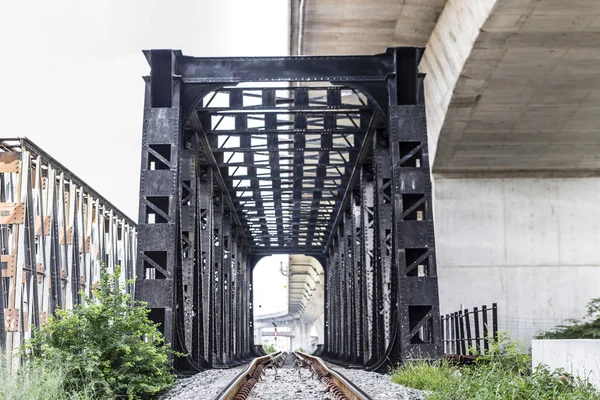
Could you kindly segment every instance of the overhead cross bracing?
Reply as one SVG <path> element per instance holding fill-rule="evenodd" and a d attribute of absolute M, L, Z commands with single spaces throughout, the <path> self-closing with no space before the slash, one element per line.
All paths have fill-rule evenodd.
<path fill-rule="evenodd" d="M 341 85 L 311 85 L 293 82 L 290 86 L 263 87 L 227 87 L 207 94 L 200 105 L 194 110 L 224 178 L 230 195 L 256 254 L 290 253 L 295 254 L 321 254 L 329 234 L 334 212 L 340 204 L 347 179 L 354 166 L 370 122 L 373 118 L 374 108 L 358 90 Z"/>

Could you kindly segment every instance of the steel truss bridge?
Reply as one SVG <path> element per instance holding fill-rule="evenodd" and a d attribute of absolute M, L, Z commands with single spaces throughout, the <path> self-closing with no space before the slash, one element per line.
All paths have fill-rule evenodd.
<path fill-rule="evenodd" d="M 409 359 L 440 357 L 442 352 L 428 149 L 422 82 L 417 68 L 422 48 L 394 48 L 375 56 L 247 58 L 194 58 L 173 50 L 153 50 L 145 52 L 152 71 L 147 79 L 143 131 L 136 295 L 152 307 L 151 318 L 160 323 L 167 340 L 188 356 L 174 361 L 179 372 L 233 366 L 256 354 L 253 348 L 252 269 L 261 257 L 279 253 L 312 255 L 323 264 L 326 276 L 325 341 L 321 354 L 330 359 L 372 370 Z"/>
<path fill-rule="evenodd" d="M 135 276 L 137 231 L 136 224 L 119 211 L 108 201 L 55 159 L 27 139 L 0 139 L 0 358 L 7 357 L 15 370 L 20 365 L 17 351 L 26 339 L 30 338 L 34 328 L 39 329 L 57 308 L 72 309 L 74 305 L 82 303 L 82 291 L 89 297 L 98 281 L 102 263 L 111 270 L 114 265 L 121 265 L 120 281 L 124 284 Z M 130 294 L 134 293 L 133 285 L 125 285 Z"/>

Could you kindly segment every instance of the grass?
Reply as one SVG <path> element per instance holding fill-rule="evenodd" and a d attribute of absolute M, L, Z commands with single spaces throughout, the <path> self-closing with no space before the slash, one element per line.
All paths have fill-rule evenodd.
<path fill-rule="evenodd" d="M 266 354 L 269 354 L 277 352 L 276 347 L 275 349 L 274 345 L 268 344 L 263 344 L 262 347 Z"/>
<path fill-rule="evenodd" d="M 506 400 L 585 400 L 600 399 L 600 394 L 593 386 L 560 370 L 551 370 L 545 366 L 541 366 L 534 370 L 531 369 L 531 357 L 515 344 L 507 340 L 502 340 L 499 344 L 495 344 L 487 355 L 480 357 L 473 366 L 456 366 L 447 361 L 431 362 L 420 361 L 405 363 L 393 371 L 392 381 L 405 386 L 428 391 L 425 396 L 429 400 L 487 400 L 491 399 Z"/>
<path fill-rule="evenodd" d="M 451 365 L 448 361 L 443 360 L 436 363 L 423 362 L 419 361 L 406 363 L 396 369 L 392 375 L 392 381 L 398 384 L 416 389 L 423 390 L 432 391 L 445 386 L 449 385 L 453 375 L 459 371 Z"/>
<path fill-rule="evenodd" d="M 57 365 L 39 364 L 21 367 L 18 373 L 13 374 L 9 372 L 4 362 L 0 359 L 0 399 L 5 400 L 20 400 L 24 399 L 33 400 L 64 400 L 87 399 L 92 397 L 85 390 L 75 391 L 67 395 L 64 391 L 65 370 L 61 366 Z"/>

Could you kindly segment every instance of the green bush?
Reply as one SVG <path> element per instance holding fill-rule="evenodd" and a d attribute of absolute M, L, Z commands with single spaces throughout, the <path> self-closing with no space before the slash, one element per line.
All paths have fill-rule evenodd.
<path fill-rule="evenodd" d="M 269 354 L 277 352 L 276 347 L 275 349 L 274 345 L 268 344 L 263 344 L 262 347 L 266 354 Z"/>
<path fill-rule="evenodd" d="M 418 389 L 428 390 L 426 396 L 428 400 L 486 400 L 490 399 L 509 400 L 577 400 L 599 399 L 599 394 L 592 386 L 558 370 L 552 371 L 545 366 L 541 366 L 532 371 L 530 354 L 524 352 L 521 347 L 506 339 L 502 339 L 497 343 L 492 345 L 489 353 L 477 359 L 475 365 L 465 366 L 457 366 L 445 361 L 435 363 L 421 362 L 407 363 L 397 368 L 391 377 L 394 382 Z"/>
<path fill-rule="evenodd" d="M 51 318 L 41 331 L 36 333 L 33 339 L 26 344 L 24 354 L 30 365 L 41 368 L 57 365 L 63 366 L 64 372 L 62 388 L 66 394 L 77 393 L 83 390 L 87 392 L 86 398 L 98 399 L 103 398 L 148 398 L 169 387 L 174 382 L 174 377 L 168 365 L 169 349 L 157 328 L 148 318 L 149 311 L 143 303 L 132 300 L 118 281 L 120 270 L 116 266 L 114 274 L 109 274 L 103 267 L 98 289 L 94 293 L 94 299 L 85 298 L 86 306 L 77 306 L 72 310 L 58 310 L 55 318 Z"/>
<path fill-rule="evenodd" d="M 600 338 L 600 299 L 592 299 L 587 305 L 587 313 L 586 317 L 587 321 L 569 320 L 569 325 L 559 325 L 552 330 L 551 331 L 543 332 L 537 335 L 537 339 L 596 339 Z"/>

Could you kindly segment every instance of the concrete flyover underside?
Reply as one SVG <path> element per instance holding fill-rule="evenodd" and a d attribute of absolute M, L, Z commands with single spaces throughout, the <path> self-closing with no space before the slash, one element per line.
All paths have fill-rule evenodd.
<path fill-rule="evenodd" d="M 600 2 L 593 0 L 578 0 L 567 2 L 556 0 L 418 0 L 392 1 L 380 0 L 365 2 L 355 0 L 333 1 L 302 0 L 292 10 L 292 36 L 291 51 L 303 54 L 370 54 L 390 46 L 427 46 L 419 68 L 426 74 L 425 87 L 429 131 L 434 173 L 494 173 L 503 172 L 550 173 L 554 175 L 595 174 L 600 166 L 600 136 L 596 133 L 600 125 L 600 69 L 595 67 L 600 57 Z"/>
<path fill-rule="evenodd" d="M 310 338 L 309 334 L 313 325 L 317 328 L 318 343 L 322 345 L 324 338 L 324 271 L 322 265 L 313 257 L 301 255 L 289 255 L 288 269 L 289 284 L 288 311 L 283 313 L 269 315 L 255 316 L 255 327 L 259 330 L 266 327 L 290 327 L 294 332 L 298 331 L 297 343 L 291 343 L 295 348 L 302 347 L 306 349 L 310 347 L 309 342 Z"/>

